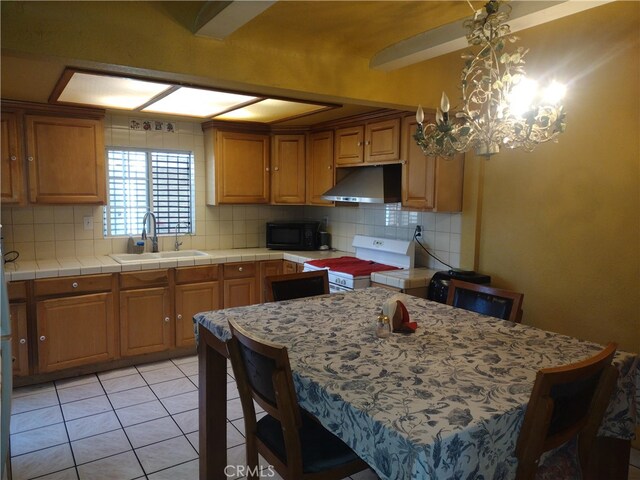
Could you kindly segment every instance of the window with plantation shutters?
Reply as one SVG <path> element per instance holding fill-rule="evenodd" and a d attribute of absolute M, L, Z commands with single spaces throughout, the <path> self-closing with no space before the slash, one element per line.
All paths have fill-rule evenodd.
<path fill-rule="evenodd" d="M 147 211 L 153 212 L 157 221 L 157 234 L 173 234 L 178 227 L 178 233 L 192 233 L 194 213 L 194 189 L 193 154 L 189 152 L 123 149 L 109 148 L 107 152 L 108 172 L 108 204 L 105 208 L 104 229 L 105 236 L 139 235 L 142 229 L 142 220 Z"/>

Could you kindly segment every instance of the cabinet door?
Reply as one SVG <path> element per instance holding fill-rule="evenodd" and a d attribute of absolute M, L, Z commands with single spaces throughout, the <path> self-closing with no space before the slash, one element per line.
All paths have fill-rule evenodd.
<path fill-rule="evenodd" d="M 272 260 L 270 261 L 264 261 L 260 262 L 260 282 L 259 286 L 260 298 L 260 303 L 264 303 L 266 298 L 265 285 L 265 278 L 268 276 L 279 275 L 283 273 L 283 260 Z"/>
<path fill-rule="evenodd" d="M 275 135 L 273 138 L 273 149 L 271 163 L 271 187 L 273 204 L 303 204 L 305 201 L 306 158 L 305 160 L 305 135 Z"/>
<path fill-rule="evenodd" d="M 176 346 L 180 347 L 195 346 L 195 341 L 193 322 L 193 317 L 196 313 L 213 310 L 221 308 L 220 301 L 219 281 L 179 285 L 175 286 L 176 331 Z"/>
<path fill-rule="evenodd" d="M 25 376 L 29 374 L 28 356 L 27 327 L 27 308 L 26 303 L 10 303 L 10 310 L 12 333 L 13 367 L 13 374 L 16 376 Z"/>
<path fill-rule="evenodd" d="M 322 132 L 314 133 L 309 136 L 309 145 L 307 163 L 307 203 L 317 205 L 331 205 L 333 202 L 323 199 L 321 195 L 335 185 L 334 150 L 333 131 Z"/>
<path fill-rule="evenodd" d="M 288 274 L 292 273 L 296 273 L 297 269 L 297 263 L 292 261 L 284 260 L 283 265 L 283 273 Z"/>
<path fill-rule="evenodd" d="M 123 356 L 137 355 L 166 350 L 172 346 L 172 328 L 169 291 L 167 287 L 154 288 L 124 291 L 120 293 L 120 332 L 121 352 Z"/>
<path fill-rule="evenodd" d="M 106 200 L 103 124 L 100 120 L 27 115 L 25 119 L 27 146 L 27 156 L 29 172 L 29 189 L 30 201 L 35 203 L 56 204 L 84 203 L 89 204 L 104 204 Z"/>
<path fill-rule="evenodd" d="M 115 331 L 112 293 L 95 294 L 46 300 L 37 302 L 37 336 L 39 373 L 43 373 L 88 364 L 112 360 L 116 356 L 115 339 Z"/>
<path fill-rule="evenodd" d="M 224 279 L 224 308 L 228 308 L 233 307 L 249 305 L 257 303 L 258 299 L 256 284 L 256 277 L 250 278 Z"/>
<path fill-rule="evenodd" d="M 217 198 L 218 203 L 244 204 L 269 203 L 269 136 L 261 135 L 218 131 L 216 135 L 216 147 L 215 170 Z"/>
<path fill-rule="evenodd" d="M 359 164 L 363 162 L 364 126 L 356 126 L 336 130 L 335 137 L 335 163 L 337 166 Z"/>
<path fill-rule="evenodd" d="M 365 162 L 373 163 L 382 162 L 396 161 L 400 159 L 400 119 L 393 119 L 384 121 L 368 123 L 366 126 L 365 137 Z"/>
<path fill-rule="evenodd" d="M 0 198 L 2 203 L 7 204 L 23 203 L 24 198 L 24 185 L 22 165 L 23 159 L 21 153 L 20 143 L 18 133 L 18 121 L 16 113 L 3 113 L 1 119 L 1 137 L 0 144 L 1 150 L 0 169 Z"/>
<path fill-rule="evenodd" d="M 413 138 L 417 125 L 414 115 L 403 119 L 402 157 L 405 161 L 402 168 L 402 205 L 406 207 L 420 209 L 444 212 L 457 212 L 462 210 L 462 201 L 464 154 L 457 155 L 451 159 L 430 157 L 426 157 Z M 425 118 L 426 122 L 434 122 L 433 118 Z"/>

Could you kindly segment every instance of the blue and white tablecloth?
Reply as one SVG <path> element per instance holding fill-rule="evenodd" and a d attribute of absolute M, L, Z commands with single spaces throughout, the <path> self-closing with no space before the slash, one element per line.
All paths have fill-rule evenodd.
<path fill-rule="evenodd" d="M 581 361 L 603 349 L 601 345 L 522 325 L 495 319 L 410 296 L 406 305 L 412 320 L 419 322 L 416 334 L 393 334 L 387 340 L 375 337 L 375 324 L 382 305 L 393 293 L 378 287 L 351 292 L 202 313 L 193 319 L 224 341 L 230 338 L 227 320 L 232 319 L 250 330 L 255 336 L 287 346 L 300 405 L 319 418 L 324 426 L 341 438 L 384 479 L 506 479 L 514 477 L 517 462 L 514 453 L 525 409 L 538 369 Z M 614 399 L 609 407 L 599 434 L 624 439 L 633 438 L 637 415 L 638 358 L 619 351 L 614 361 L 621 373 Z"/>

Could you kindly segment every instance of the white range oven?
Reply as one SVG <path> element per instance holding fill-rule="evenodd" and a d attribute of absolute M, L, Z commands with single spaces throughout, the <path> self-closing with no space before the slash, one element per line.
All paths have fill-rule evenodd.
<path fill-rule="evenodd" d="M 304 271 L 311 271 L 324 269 L 328 270 L 329 284 L 331 293 L 369 287 L 371 273 L 391 270 L 412 268 L 414 264 L 414 243 L 410 241 L 355 235 L 352 245 L 355 249 L 355 256 L 347 256 L 309 261 L 304 263 Z"/>

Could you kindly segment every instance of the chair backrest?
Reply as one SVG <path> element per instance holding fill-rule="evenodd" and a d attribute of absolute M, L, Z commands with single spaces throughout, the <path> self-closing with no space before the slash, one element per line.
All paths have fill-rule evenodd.
<path fill-rule="evenodd" d="M 617 368 L 611 364 L 617 348 L 616 343 L 610 343 L 601 352 L 586 360 L 573 364 L 552 368 L 541 369 L 537 374 L 517 443 L 516 452 L 518 463 L 517 480 L 528 480 L 534 478 L 537 467 L 537 461 L 544 452 L 556 448 L 578 435 L 578 449 L 580 463 L 584 471 L 600 425 L 615 386 L 618 373 Z"/>
<path fill-rule="evenodd" d="M 302 424 L 302 420 L 295 392 L 288 355 L 286 347 L 255 338 L 233 321 L 229 320 L 232 337 L 227 346 L 239 393 L 244 415 L 245 429 L 255 434 L 257 428 L 254 401 L 267 413 L 279 421 L 282 426 L 285 448 L 292 458 L 301 458 L 300 440 L 298 431 Z"/>
<path fill-rule="evenodd" d="M 268 302 L 294 299 L 299 298 L 320 295 L 329 293 L 328 273 L 326 269 L 317 271 L 312 271 L 288 274 L 269 276 L 265 278 L 265 297 Z"/>
<path fill-rule="evenodd" d="M 520 293 L 473 283 L 452 279 L 449 284 L 447 304 L 486 315 L 519 323 L 522 318 L 522 304 L 524 295 Z"/>

